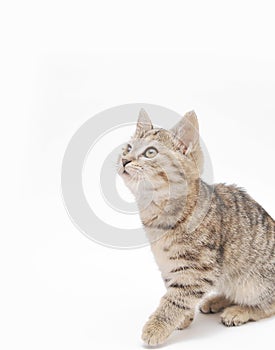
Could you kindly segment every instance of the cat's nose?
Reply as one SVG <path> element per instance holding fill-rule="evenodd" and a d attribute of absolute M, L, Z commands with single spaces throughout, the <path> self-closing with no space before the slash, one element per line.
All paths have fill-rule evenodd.
<path fill-rule="evenodd" d="M 131 160 L 125 159 L 122 158 L 122 163 L 124 167 L 129 163 L 131 162 Z"/>

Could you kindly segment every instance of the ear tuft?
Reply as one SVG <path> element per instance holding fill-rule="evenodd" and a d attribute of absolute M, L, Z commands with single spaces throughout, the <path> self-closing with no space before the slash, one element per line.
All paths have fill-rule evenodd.
<path fill-rule="evenodd" d="M 142 107 L 139 113 L 137 125 L 134 137 L 136 138 L 140 138 L 148 131 L 154 128 L 152 124 L 149 116 L 145 110 Z"/>

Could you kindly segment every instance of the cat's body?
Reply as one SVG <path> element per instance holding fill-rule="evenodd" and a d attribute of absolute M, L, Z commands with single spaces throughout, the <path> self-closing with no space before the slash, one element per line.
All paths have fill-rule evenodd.
<path fill-rule="evenodd" d="M 166 229 L 165 235 L 152 243 L 151 247 L 165 283 L 167 287 L 185 283 L 199 285 L 191 291 L 202 296 L 214 288 L 218 292 L 238 304 L 249 305 L 260 305 L 267 310 L 275 298 L 275 254 L 274 250 L 275 244 L 275 224 L 272 218 L 257 203 L 241 190 L 234 186 L 216 185 L 214 189 L 210 208 L 202 223 L 192 234 L 186 232 L 185 223 L 178 223 L 170 232 Z M 157 229 L 146 227 L 148 236 L 157 235 L 161 236 L 161 228 Z M 199 284 L 201 278 L 205 283 Z"/>
<path fill-rule="evenodd" d="M 151 243 L 151 248 L 161 272 L 167 291 L 158 308 L 144 327 L 142 337 L 145 342 L 151 345 L 161 344 L 176 328 L 186 328 L 193 319 L 196 306 L 200 305 L 201 311 L 205 313 L 222 311 L 222 322 L 228 326 L 238 325 L 275 314 L 275 222 L 260 205 L 241 189 L 221 184 L 210 186 L 200 179 L 202 167 L 202 155 L 197 134 L 198 126 L 194 113 L 190 113 L 171 131 L 153 128 L 147 115 L 142 111 L 131 148 L 124 152 L 122 174 L 126 183 L 136 196 L 142 222 Z M 203 299 L 211 290 L 219 293 L 214 297 Z"/>

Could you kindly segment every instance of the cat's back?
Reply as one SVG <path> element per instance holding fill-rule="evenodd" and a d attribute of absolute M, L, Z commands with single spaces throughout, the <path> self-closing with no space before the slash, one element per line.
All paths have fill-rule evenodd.
<path fill-rule="evenodd" d="M 219 287 L 224 294 L 238 302 L 252 304 L 256 302 L 264 296 L 271 295 L 275 285 L 275 223 L 271 216 L 250 196 L 241 188 L 234 185 L 219 184 L 214 187 L 213 198 L 215 205 L 215 213 L 220 219 L 220 231 L 223 256 L 220 262 L 222 270 Z M 252 292 L 248 295 L 247 290 Z"/>
<path fill-rule="evenodd" d="M 255 261 L 260 264 L 265 265 L 266 261 L 275 263 L 275 222 L 271 216 L 243 189 L 233 185 L 217 184 L 214 188 L 213 196 L 215 204 L 215 210 L 220 219 L 220 233 L 230 259 L 238 259 L 241 263 L 248 262 L 254 265 Z"/>
<path fill-rule="evenodd" d="M 235 185 L 218 184 L 214 186 L 214 198 L 216 206 L 216 210 L 223 215 L 223 218 L 228 218 L 232 220 L 231 224 L 234 223 L 238 226 L 240 226 L 244 229 L 260 229 L 264 231 L 270 231 L 274 233 L 275 223 L 273 219 L 260 204 L 253 199 L 243 188 L 238 187 Z"/>

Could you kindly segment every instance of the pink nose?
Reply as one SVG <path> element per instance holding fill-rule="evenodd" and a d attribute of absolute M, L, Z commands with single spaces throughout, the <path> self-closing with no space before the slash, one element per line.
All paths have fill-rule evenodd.
<path fill-rule="evenodd" d="M 127 159 L 122 159 L 122 163 L 124 167 L 129 163 L 132 161 Z"/>

